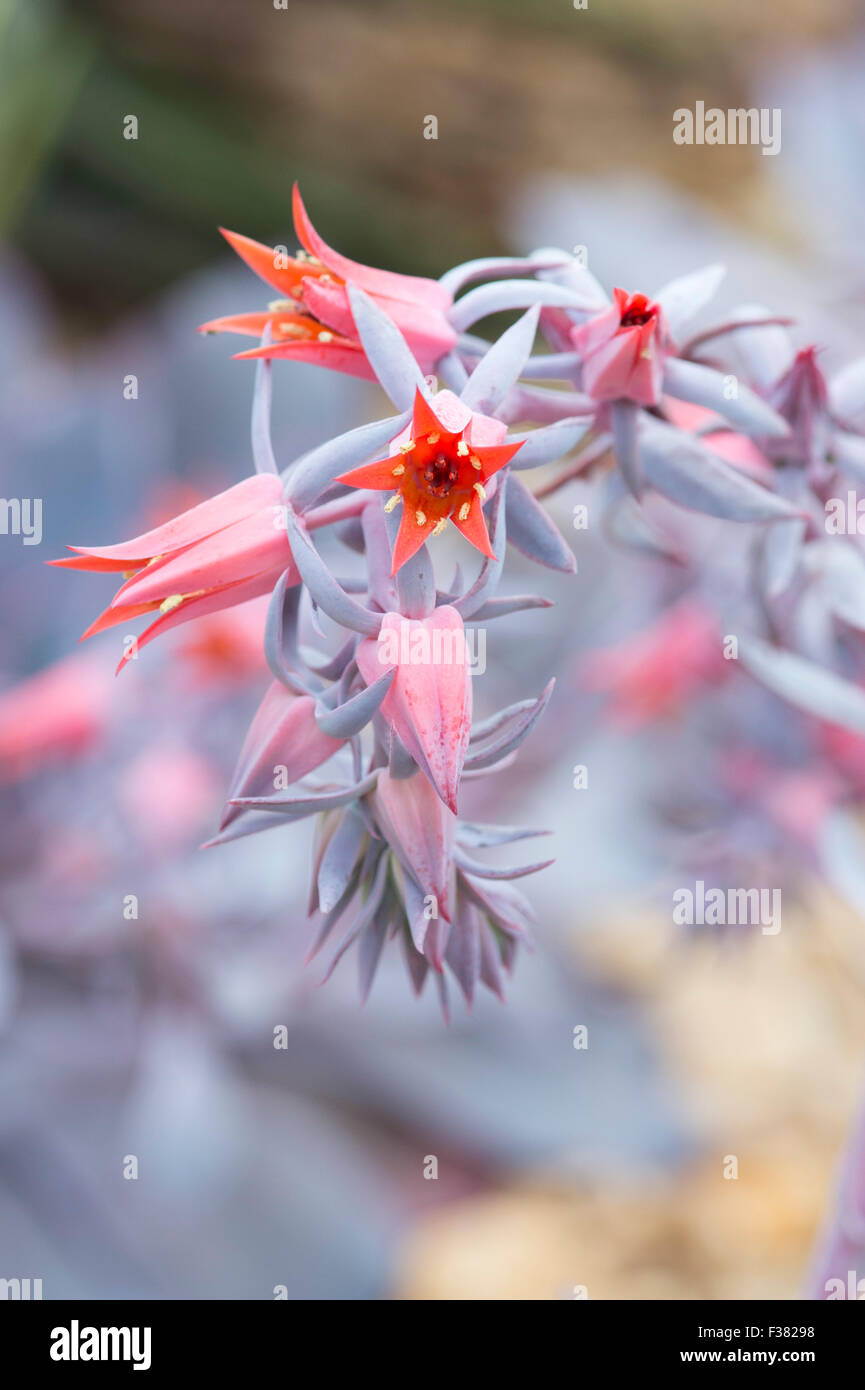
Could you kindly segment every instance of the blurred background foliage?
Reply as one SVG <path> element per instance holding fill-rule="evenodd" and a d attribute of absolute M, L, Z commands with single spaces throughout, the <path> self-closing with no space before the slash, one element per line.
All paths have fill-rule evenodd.
<path fill-rule="evenodd" d="M 777 49 L 837 38 L 852 22 L 852 0 L 767 0 L 694 5 L 693 0 L 591 2 L 579 11 L 566 0 L 418 0 L 284 0 L 285 10 L 266 0 L 0 0 L 0 227 L 42 270 L 72 330 L 95 328 L 218 254 L 217 225 L 228 225 L 264 240 L 290 236 L 289 191 L 295 177 L 328 239 L 368 262 L 431 275 L 468 256 L 501 248 L 502 206 L 523 178 L 540 168 L 581 175 L 620 165 L 674 182 L 748 225 L 771 219 L 753 150 L 735 146 L 716 151 L 711 162 L 671 141 L 671 111 L 682 103 L 745 104 L 753 69 Z M 123 117 L 132 113 L 139 121 L 138 141 L 123 139 Z M 438 118 L 439 140 L 421 139 L 424 117 Z"/>

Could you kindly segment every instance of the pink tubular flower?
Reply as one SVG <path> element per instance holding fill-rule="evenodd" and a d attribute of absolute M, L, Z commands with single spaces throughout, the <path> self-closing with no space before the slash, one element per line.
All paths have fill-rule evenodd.
<path fill-rule="evenodd" d="M 430 372 L 436 362 L 456 345 L 457 335 L 445 316 L 453 303 L 451 294 L 435 280 L 379 270 L 351 261 L 328 246 L 313 228 L 295 184 L 293 192 L 294 228 L 303 249 L 292 257 L 241 235 L 222 231 L 231 246 L 254 271 L 281 296 L 262 311 L 220 318 L 201 325 L 201 332 L 238 332 L 259 338 L 269 327 L 272 343 L 237 355 L 244 357 L 287 358 L 322 365 L 354 376 L 375 379 L 357 336 L 346 289 L 351 284 L 368 293 L 400 329 L 424 372 Z"/>
<path fill-rule="evenodd" d="M 130 541 L 111 546 L 94 548 L 69 547 L 77 552 L 75 557 L 48 562 L 56 566 L 79 570 L 124 572 L 126 579 L 109 606 L 84 634 L 84 638 L 147 613 L 156 612 L 160 615 L 136 642 L 139 649 L 162 631 L 189 619 L 240 603 L 269 592 L 286 569 L 293 584 L 301 579 L 294 565 L 281 514 L 282 484 L 275 474 L 256 474 L 149 532 Z M 133 654 L 125 653 L 118 671 Z"/>
<path fill-rule="evenodd" d="M 224 829 L 242 813 L 242 808 L 232 804 L 234 799 L 271 796 L 279 784 L 286 786 L 299 781 L 326 761 L 343 746 L 344 740 L 332 738 L 320 730 L 314 717 L 315 703 L 312 697 L 295 695 L 278 681 L 272 681 L 255 715 L 244 742 L 233 778 L 227 805 L 220 823 L 220 830 Z"/>
<path fill-rule="evenodd" d="M 697 690 L 722 682 L 729 667 L 723 656 L 720 631 L 712 614 L 692 600 L 684 600 L 646 630 L 609 649 L 590 654 L 582 665 L 582 683 L 585 688 L 605 692 L 611 699 L 610 714 L 626 727 L 635 728 L 676 712 Z"/>
<path fill-rule="evenodd" d="M 375 815 L 387 840 L 397 857 L 416 882 L 423 893 L 435 899 L 436 912 L 433 921 L 440 917 L 449 923 L 452 915 L 451 904 L 454 873 L 452 859 L 456 818 L 436 797 L 428 781 L 420 775 L 400 780 L 382 771 L 372 798 Z M 441 959 L 436 959 L 434 968 L 442 970 Z"/>
<path fill-rule="evenodd" d="M 426 775 L 447 807 L 456 814 L 459 784 L 471 730 L 472 690 L 462 618 L 454 608 L 447 605 L 437 607 L 428 618 L 413 620 L 391 611 L 383 616 L 379 638 L 362 640 L 357 651 L 358 668 L 368 686 L 394 665 L 397 673 L 381 705 L 381 713 Z"/>
<path fill-rule="evenodd" d="M 657 405 L 661 397 L 664 362 L 672 347 L 661 305 L 640 293 L 629 295 L 622 289 L 615 288 L 613 303 L 571 331 L 573 346 L 583 357 L 582 378 L 583 390 L 596 401 L 629 399 L 644 407 Z"/>

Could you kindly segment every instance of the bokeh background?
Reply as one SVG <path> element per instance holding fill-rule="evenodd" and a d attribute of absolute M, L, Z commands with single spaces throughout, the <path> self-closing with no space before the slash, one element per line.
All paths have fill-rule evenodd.
<path fill-rule="evenodd" d="M 857 3 L 592 0 L 579 12 L 566 0 L 287 1 L 255 0 L 0 0 L 0 460 L 4 496 L 43 498 L 42 545 L 0 536 L 4 619 L 0 641 L 0 1278 L 42 1278 L 44 1297 L 251 1298 L 404 1299 L 597 1298 L 757 1298 L 800 1294 L 865 1060 L 863 918 L 807 870 L 788 882 L 782 933 L 680 933 L 670 922 L 670 890 L 706 848 L 694 803 L 715 716 L 712 706 L 624 733 L 579 683 L 581 654 L 639 629 L 685 582 L 654 561 L 622 553 L 593 528 L 578 537 L 579 578 L 552 584 L 555 610 L 502 624 L 475 693 L 484 713 L 560 675 L 554 706 L 512 770 L 471 789 L 470 815 L 553 827 L 557 865 L 528 885 L 541 920 L 535 955 L 521 962 L 506 1008 L 486 999 L 445 1028 L 432 998 L 411 999 L 398 966 L 385 967 L 363 1011 L 349 969 L 320 991 L 315 967 L 303 968 L 308 829 L 279 830 L 212 851 L 197 847 L 214 829 L 242 734 L 264 688 L 260 605 L 160 641 L 115 682 L 116 638 L 77 650 L 76 637 L 110 596 L 104 580 L 46 569 L 67 543 L 96 544 L 130 535 L 247 473 L 251 365 L 231 361 L 232 340 L 196 336 L 199 322 L 262 303 L 258 282 L 226 252 L 218 225 L 290 245 L 289 188 L 297 177 L 314 220 L 332 245 L 368 263 L 435 276 L 459 259 L 547 244 L 584 245 L 602 281 L 651 291 L 671 276 L 721 258 L 731 267 L 723 303 L 757 299 L 800 317 L 832 361 L 859 350 L 865 325 L 864 19 Z M 280 462 L 381 410 L 375 388 L 308 368 L 276 364 L 275 441 Z M 700 99 L 708 105 L 782 108 L 783 150 L 676 147 L 671 113 Z M 744 854 L 749 829 L 735 823 L 725 853 Z M 586 484 L 556 504 L 564 527 L 573 501 L 594 496 Z M 123 400 L 125 374 L 139 377 L 139 400 Z M 589 789 L 573 789 L 574 765 L 590 768 Z M 121 135 L 127 114 L 140 122 L 136 142 Z M 422 138 L 428 114 L 438 117 L 438 140 Z M 738 1157 L 739 1179 L 724 1180 L 727 1155 Z M 122 1176 L 127 1155 L 138 1157 L 138 1180 Z"/>

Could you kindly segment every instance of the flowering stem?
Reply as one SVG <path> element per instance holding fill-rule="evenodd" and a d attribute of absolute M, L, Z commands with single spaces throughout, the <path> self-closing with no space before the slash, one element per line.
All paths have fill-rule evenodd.
<path fill-rule="evenodd" d="M 307 530 L 313 530 L 361 515 L 369 500 L 370 494 L 355 492 L 344 498 L 339 498 L 311 510 L 305 515 L 304 520 Z"/>

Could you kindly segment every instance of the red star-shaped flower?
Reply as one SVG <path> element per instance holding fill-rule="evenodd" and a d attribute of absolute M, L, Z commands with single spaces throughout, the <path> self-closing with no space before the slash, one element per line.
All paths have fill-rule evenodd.
<path fill-rule="evenodd" d="M 450 519 L 467 540 L 488 558 L 494 558 L 483 514 L 487 482 L 514 457 L 522 443 L 503 443 L 507 427 L 500 421 L 474 412 L 449 390 L 443 390 L 428 402 L 418 390 L 415 399 L 412 422 L 392 443 L 390 456 L 342 474 L 336 481 L 358 488 L 395 491 L 386 508 L 390 510 L 402 501 L 403 513 L 393 557 L 392 574 L 410 559 L 429 537 L 441 533 Z"/>

